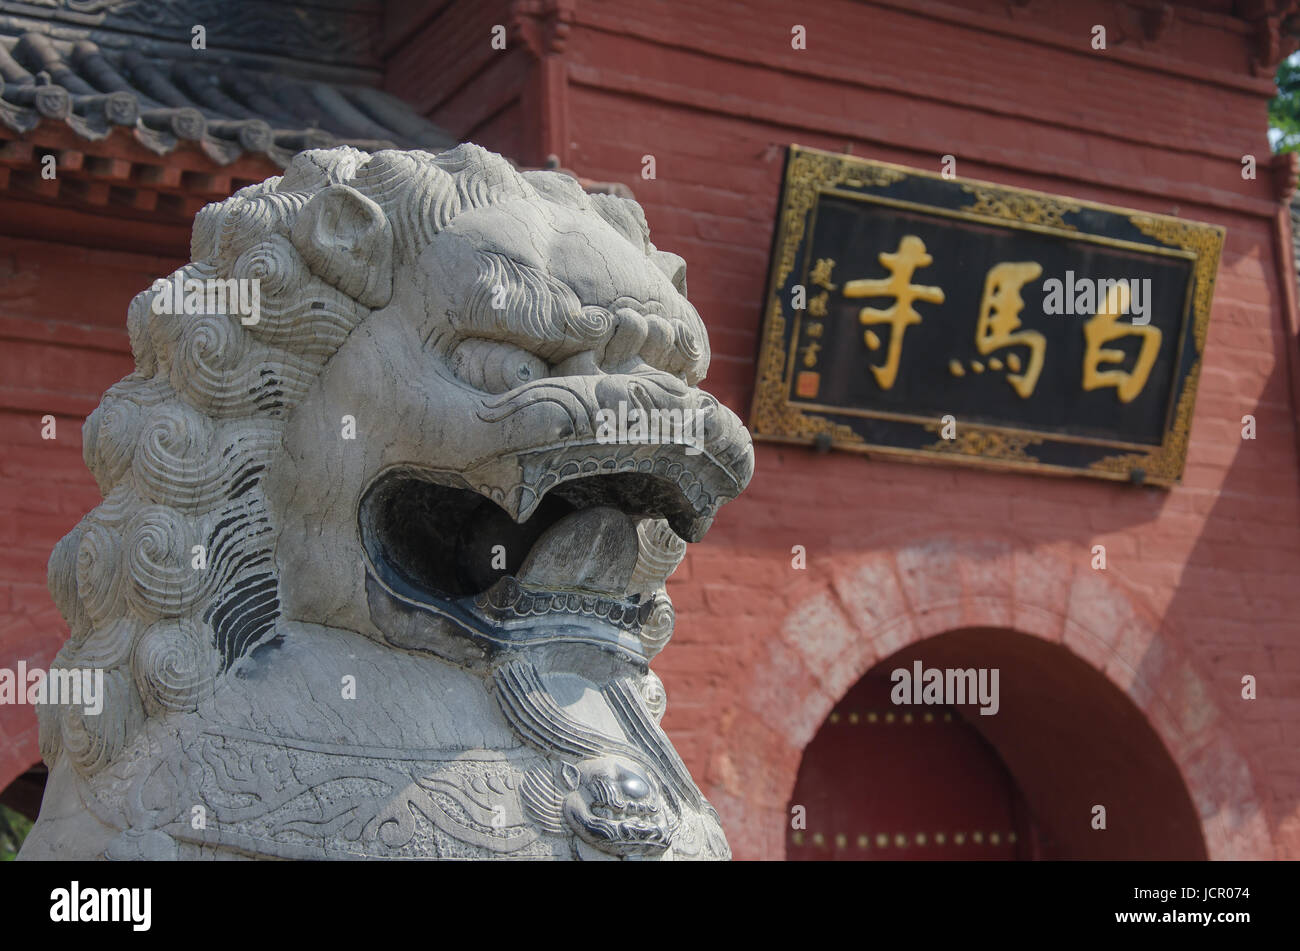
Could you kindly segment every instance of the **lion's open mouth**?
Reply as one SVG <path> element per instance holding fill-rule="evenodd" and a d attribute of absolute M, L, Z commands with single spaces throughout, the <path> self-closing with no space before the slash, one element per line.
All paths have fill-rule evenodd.
<path fill-rule="evenodd" d="M 683 478 L 677 463 L 666 473 L 635 471 L 584 473 L 562 467 L 524 521 L 516 522 L 497 502 L 467 487 L 447 483 L 465 481 L 456 475 L 404 466 L 383 473 L 365 493 L 358 513 L 361 536 L 373 572 L 386 587 L 407 603 L 476 617 L 493 628 L 509 629 L 527 621 L 560 620 L 579 627 L 613 629 L 634 641 L 655 607 L 636 583 L 639 549 L 637 522 L 662 517 L 677 532 L 697 540 L 707 528 L 717 505 L 704 498 L 694 477 Z"/>

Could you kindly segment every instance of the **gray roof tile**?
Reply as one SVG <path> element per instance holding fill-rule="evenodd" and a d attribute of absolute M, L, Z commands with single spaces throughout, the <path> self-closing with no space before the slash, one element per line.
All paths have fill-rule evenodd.
<path fill-rule="evenodd" d="M 263 153 L 283 167 L 298 150 L 346 143 L 363 149 L 420 148 L 439 150 L 455 145 L 457 141 L 397 98 L 371 87 L 296 78 L 201 58 L 171 59 L 133 49 L 108 50 L 87 39 L 67 40 L 31 31 L 0 38 L 0 124 L 22 134 L 47 121 L 64 122 L 83 139 L 101 140 L 118 127 L 129 127 L 136 139 L 153 152 L 163 156 L 187 141 L 194 142 L 218 164 L 227 164 L 247 153 Z"/>

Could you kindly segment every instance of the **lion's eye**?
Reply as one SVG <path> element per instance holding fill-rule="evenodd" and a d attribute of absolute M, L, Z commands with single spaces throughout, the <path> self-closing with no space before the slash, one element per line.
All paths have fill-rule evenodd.
<path fill-rule="evenodd" d="M 451 368 L 458 378 L 476 388 L 491 393 L 502 393 L 547 375 L 547 364 L 543 360 L 526 350 L 511 344 L 479 338 L 469 338 L 460 342 L 452 352 L 450 360 Z"/>

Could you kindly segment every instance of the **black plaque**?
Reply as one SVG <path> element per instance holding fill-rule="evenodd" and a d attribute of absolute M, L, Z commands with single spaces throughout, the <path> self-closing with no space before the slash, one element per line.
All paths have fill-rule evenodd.
<path fill-rule="evenodd" d="M 751 426 L 757 439 L 812 443 L 870 453 L 1173 485 L 1181 475 L 1224 230 L 1216 226 L 968 180 L 792 146 L 787 155 L 780 214 L 774 243 Z"/>

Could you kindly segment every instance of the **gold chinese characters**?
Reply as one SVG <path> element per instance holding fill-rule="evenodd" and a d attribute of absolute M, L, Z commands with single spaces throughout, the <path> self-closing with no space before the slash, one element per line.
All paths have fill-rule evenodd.
<path fill-rule="evenodd" d="M 964 377 L 967 372 L 1006 371 L 1006 381 L 1021 399 L 1032 397 L 1045 365 L 1049 342 L 1043 333 L 1023 327 L 1024 287 L 1042 276 L 1042 265 L 1034 261 L 1010 261 L 994 264 L 986 273 L 973 336 L 979 359 L 947 361 L 951 376 Z M 884 348 L 884 362 L 867 366 L 881 390 L 891 390 L 900 376 L 907 328 L 920 325 L 925 320 L 916 303 L 941 305 L 947 300 L 943 287 L 913 283 L 914 272 L 934 263 L 921 237 L 905 234 L 894 252 L 880 252 L 877 258 L 889 277 L 848 279 L 842 286 L 843 299 L 892 298 L 892 307 L 863 306 L 857 314 L 866 348 L 873 353 Z M 1119 402 L 1129 403 L 1141 393 L 1154 367 L 1163 335 L 1158 328 L 1119 322 L 1129 305 L 1127 282 L 1114 282 L 1097 312 L 1082 325 L 1086 347 L 1082 361 L 1081 388 L 1085 391 L 1114 386 Z M 796 379 L 796 395 L 815 399 L 821 378 L 814 370 L 825 339 L 825 321 L 831 316 L 830 295 L 838 286 L 830 281 L 837 261 L 819 257 L 810 270 L 810 283 L 822 290 L 809 300 L 800 362 L 805 369 Z M 1142 342 L 1132 370 L 1119 369 L 1128 354 L 1104 345 L 1131 335 Z M 887 327 L 888 343 L 880 338 Z"/>
<path fill-rule="evenodd" d="M 886 309 L 864 307 L 858 315 L 862 325 L 889 324 L 891 331 L 885 366 L 870 366 L 880 388 L 888 390 L 894 385 L 901 357 L 904 333 L 907 327 L 921 323 L 922 318 L 912 306 L 914 300 L 940 304 L 946 299 L 943 290 L 937 287 L 911 284 L 911 278 L 916 268 L 929 266 L 933 261 L 920 238 L 909 234 L 902 239 L 897 253 L 879 253 L 879 261 L 892 275 L 887 279 L 860 279 L 847 281 L 843 291 L 845 298 L 893 297 L 896 304 Z M 877 334 L 871 329 L 864 332 L 865 343 L 872 351 L 880 349 L 881 343 Z"/>

